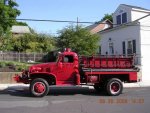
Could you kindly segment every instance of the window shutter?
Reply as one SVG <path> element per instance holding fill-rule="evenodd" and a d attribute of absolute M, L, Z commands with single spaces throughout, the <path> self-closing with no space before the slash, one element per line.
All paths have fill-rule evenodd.
<path fill-rule="evenodd" d="M 123 55 L 127 54 L 126 53 L 125 41 L 122 42 Z"/>
<path fill-rule="evenodd" d="M 119 15 L 115 18 L 117 19 L 117 23 L 118 25 L 121 24 L 121 15 Z"/>
<path fill-rule="evenodd" d="M 136 40 L 132 40 L 133 46 L 133 53 L 136 53 Z"/>
<path fill-rule="evenodd" d="M 99 46 L 99 54 L 101 54 L 101 46 Z"/>
<path fill-rule="evenodd" d="M 122 23 L 127 23 L 127 13 L 123 13 L 122 16 Z"/>

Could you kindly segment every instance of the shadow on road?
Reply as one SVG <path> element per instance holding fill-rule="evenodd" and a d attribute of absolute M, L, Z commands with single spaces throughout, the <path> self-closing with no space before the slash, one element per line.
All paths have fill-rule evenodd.
<path fill-rule="evenodd" d="M 94 96 L 106 96 L 108 95 L 104 92 L 98 92 L 93 89 L 91 89 L 88 87 L 78 87 L 74 86 L 72 87 L 50 87 L 50 90 L 48 95 L 46 96 L 59 96 L 63 95 L 63 96 L 67 95 L 66 96 L 70 95 L 71 96 L 79 94 L 83 95 Z M 0 95 L 7 94 L 12 96 L 25 97 L 31 97 L 29 90 L 29 88 L 27 87 L 21 88 L 23 89 L 16 87 L 10 87 L 2 91 L 0 91 Z"/>

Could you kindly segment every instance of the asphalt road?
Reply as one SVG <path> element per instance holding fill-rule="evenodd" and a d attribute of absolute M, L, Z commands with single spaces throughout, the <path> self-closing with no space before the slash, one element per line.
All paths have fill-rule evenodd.
<path fill-rule="evenodd" d="M 8 88 L 10 89 L 4 91 L 0 91 L 0 113 L 149 113 L 150 111 L 150 87 L 144 88 L 125 88 L 123 92 L 124 93 L 119 96 L 115 96 L 115 97 L 111 96 L 107 96 L 104 92 L 99 93 L 94 90 L 95 89 L 90 89 L 87 87 L 81 88 L 83 87 L 73 87 L 75 88 L 69 87 L 54 87 L 50 88 L 50 94 L 42 98 L 37 98 L 31 97 L 28 90 L 27 89 L 23 90 L 19 90 L 16 88 Z"/>

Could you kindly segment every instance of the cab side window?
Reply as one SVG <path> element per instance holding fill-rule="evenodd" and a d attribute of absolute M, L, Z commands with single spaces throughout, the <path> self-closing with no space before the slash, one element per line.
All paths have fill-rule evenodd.
<path fill-rule="evenodd" d="M 73 57 L 74 56 L 69 55 L 65 55 L 64 58 L 64 63 L 73 63 L 74 62 Z"/>

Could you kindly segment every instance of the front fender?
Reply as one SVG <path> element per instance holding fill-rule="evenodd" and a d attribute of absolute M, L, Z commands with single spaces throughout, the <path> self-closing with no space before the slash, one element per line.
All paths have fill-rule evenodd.
<path fill-rule="evenodd" d="M 46 77 L 53 77 L 55 80 L 56 85 L 57 84 L 57 80 L 56 75 L 52 73 L 48 73 L 44 72 L 45 73 L 42 72 L 38 73 L 40 72 L 35 73 L 37 72 L 33 73 L 32 74 L 31 72 L 30 77 L 31 80 L 35 78 L 45 78 L 46 80 Z"/>

